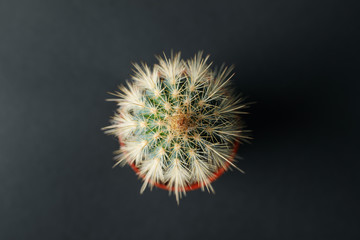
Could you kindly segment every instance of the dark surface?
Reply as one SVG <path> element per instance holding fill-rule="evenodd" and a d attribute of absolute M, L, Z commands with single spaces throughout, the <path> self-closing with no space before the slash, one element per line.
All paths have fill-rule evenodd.
<path fill-rule="evenodd" d="M 28 1 L 0 0 L 0 239 L 198 239 L 359 239 L 359 156 L 358 152 L 359 96 L 359 28 L 356 5 L 347 1 L 273 1 L 257 0 L 235 1 L 158 1 L 154 3 L 147 1 Z M 228 172 L 213 184 L 217 195 L 199 191 L 191 192 L 177 205 L 174 197 L 159 189 L 139 194 L 141 183 L 129 167 L 113 168 L 113 152 L 119 146 L 115 138 L 104 135 L 100 129 L 106 125 L 116 106 L 104 100 L 131 74 L 131 62 L 145 61 L 151 64 L 155 62 L 154 54 L 169 53 L 170 49 L 181 50 L 186 59 L 201 49 L 212 55 L 212 60 L 217 64 L 224 62 L 236 65 L 234 81 L 237 89 L 257 103 L 251 107 L 247 122 L 255 138 L 252 143 L 243 145 L 238 152 L 244 158 L 238 164 L 246 173 Z"/>

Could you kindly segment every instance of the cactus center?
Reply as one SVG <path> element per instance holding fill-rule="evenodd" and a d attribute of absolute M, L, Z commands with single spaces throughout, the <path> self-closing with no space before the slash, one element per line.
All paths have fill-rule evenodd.
<path fill-rule="evenodd" d="M 187 132 L 189 128 L 191 128 L 195 126 L 195 122 L 192 120 L 190 115 L 185 113 L 176 113 L 169 118 L 169 125 L 172 131 L 173 131 L 178 134 L 183 134 Z"/>

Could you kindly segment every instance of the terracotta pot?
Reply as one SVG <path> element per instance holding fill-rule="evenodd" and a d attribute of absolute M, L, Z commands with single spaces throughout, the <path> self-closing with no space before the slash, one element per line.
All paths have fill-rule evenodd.
<path fill-rule="evenodd" d="M 224 173 L 228 168 L 230 164 L 231 163 L 227 162 L 226 163 L 224 167 L 220 167 L 209 179 L 209 181 L 210 183 L 214 181 Z M 194 183 L 191 185 L 186 186 L 184 190 L 186 191 L 190 191 L 195 190 L 199 188 L 201 188 L 202 185 L 199 183 Z M 167 190 L 170 191 L 174 191 L 174 187 L 170 188 L 166 185 L 161 183 L 151 183 L 155 186 L 161 189 Z M 236 154 L 239 146 L 239 142 L 236 142 L 231 156 L 229 160 L 231 162 L 233 161 Z M 134 163 L 128 165 L 134 170 L 134 171 L 137 175 L 144 179 L 144 176 L 140 174 L 140 172 L 138 168 L 136 167 Z M 120 146 L 124 146 L 124 145 L 119 137 L 119 140 Z"/>

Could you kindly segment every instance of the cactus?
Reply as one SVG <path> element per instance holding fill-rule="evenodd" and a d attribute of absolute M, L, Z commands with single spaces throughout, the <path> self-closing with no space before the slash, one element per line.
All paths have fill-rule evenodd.
<path fill-rule="evenodd" d="M 219 70 L 211 70 L 211 65 L 208 61 L 209 56 L 203 57 L 200 51 L 194 58 L 185 61 L 180 58 L 180 53 L 166 57 L 157 57 L 159 63 L 150 68 L 145 64 L 134 64 L 133 82 L 127 82 L 127 86 L 119 86 L 120 91 L 113 93 L 117 98 L 107 100 L 116 102 L 118 106 L 117 111 L 111 121 L 111 125 L 104 128 L 107 133 L 112 134 L 119 138 L 122 146 L 116 153 L 116 164 L 130 164 L 143 179 L 141 193 L 149 186 L 162 186 L 175 194 L 178 203 L 183 194 L 197 186 L 203 190 L 214 191 L 211 182 L 222 172 L 228 169 L 230 165 L 236 168 L 233 162 L 234 149 L 239 142 L 247 138 L 240 116 L 247 106 L 241 97 L 234 94 L 229 86 L 232 75 L 232 68 L 222 66 Z"/>

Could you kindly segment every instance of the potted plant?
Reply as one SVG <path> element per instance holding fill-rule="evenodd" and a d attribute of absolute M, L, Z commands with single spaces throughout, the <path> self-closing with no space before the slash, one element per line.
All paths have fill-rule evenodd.
<path fill-rule="evenodd" d="M 224 66 L 217 70 L 211 69 L 211 65 L 208 61 L 209 56 L 203 57 L 201 51 L 193 58 L 185 61 L 180 58 L 180 53 L 166 57 L 157 57 L 159 62 L 151 68 L 144 64 L 140 65 L 134 64 L 133 82 L 127 82 L 127 86 L 120 86 L 120 91 L 113 93 L 116 98 L 108 100 L 117 102 L 118 106 L 116 114 L 112 118 L 110 126 L 104 128 L 106 132 L 115 135 L 119 139 L 120 147 L 115 158 L 118 164 L 124 165 L 128 164 L 143 180 L 142 193 L 147 186 L 162 188 L 174 193 L 178 204 L 180 197 L 188 191 L 200 188 L 204 190 L 213 191 L 211 183 L 221 175 L 231 166 L 236 167 L 233 161 L 240 142 L 248 138 L 244 133 L 243 126 L 240 115 L 247 106 L 239 96 L 235 95 L 230 86 L 230 80 L 232 76 L 232 69 Z"/>

